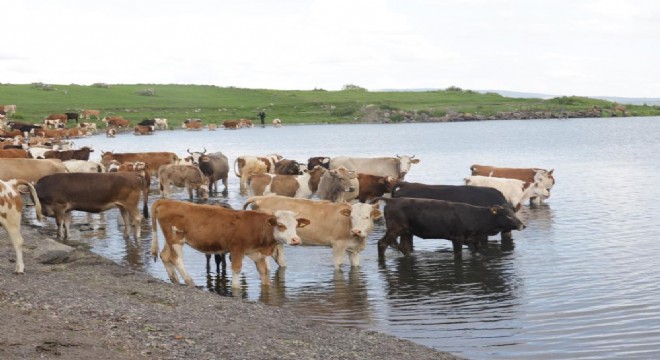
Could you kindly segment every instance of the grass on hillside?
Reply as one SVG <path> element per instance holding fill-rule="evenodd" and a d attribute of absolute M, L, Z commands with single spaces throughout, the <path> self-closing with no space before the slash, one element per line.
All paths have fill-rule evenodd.
<path fill-rule="evenodd" d="M 345 123 L 366 121 L 369 109 L 391 112 L 391 121 L 402 121 L 405 113 L 424 113 L 432 117 L 441 117 L 447 114 L 463 113 L 489 116 L 502 112 L 533 111 L 555 112 L 560 111 L 586 111 L 596 106 L 606 109 L 613 109 L 616 104 L 609 101 L 579 97 L 565 97 L 550 99 L 509 98 L 493 93 L 483 94 L 453 87 L 442 91 L 414 92 L 371 92 L 360 88 L 338 91 L 313 90 L 305 91 L 293 91 L 258 89 L 245 89 L 199 85 L 118 84 L 114 85 L 96 84 L 87 86 L 79 85 L 51 85 L 37 83 L 33 84 L 0 84 L 0 104 L 17 104 L 17 113 L 9 118 L 16 120 L 39 123 L 49 114 L 92 109 L 100 109 L 103 115 L 120 115 L 129 120 L 134 124 L 146 118 L 162 117 L 168 118 L 171 126 L 179 126 L 186 118 L 200 118 L 206 123 L 220 123 L 225 120 L 245 118 L 258 122 L 257 113 L 263 109 L 267 115 L 267 124 L 275 118 L 281 118 L 284 123 Z M 626 105 L 628 116 L 651 116 L 660 115 L 660 107 Z"/>

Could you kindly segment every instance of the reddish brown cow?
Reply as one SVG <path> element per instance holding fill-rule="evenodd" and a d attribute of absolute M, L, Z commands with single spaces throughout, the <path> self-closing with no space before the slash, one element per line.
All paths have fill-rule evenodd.
<path fill-rule="evenodd" d="M 84 120 L 89 120 L 91 116 L 97 117 L 96 118 L 97 122 L 98 121 L 100 117 L 100 111 L 98 110 L 83 110 L 81 113 L 81 117 L 83 117 L 86 119 Z"/>
<path fill-rule="evenodd" d="M 101 163 L 108 169 L 110 164 L 111 160 L 117 160 L 120 164 L 126 162 L 144 162 L 147 168 L 151 173 L 151 175 L 157 175 L 158 170 L 162 165 L 173 164 L 177 163 L 179 159 L 175 153 L 171 152 L 153 152 L 131 153 L 122 153 L 102 152 Z"/>
<path fill-rule="evenodd" d="M 358 173 L 357 177 L 359 184 L 359 191 L 358 198 L 359 202 L 365 203 L 374 198 L 383 196 L 386 193 L 391 193 L 398 181 L 398 180 L 390 176 L 380 176 L 362 173 Z"/>
<path fill-rule="evenodd" d="M 31 157 L 27 150 L 19 149 L 0 149 L 0 158 L 31 158 Z"/>
<path fill-rule="evenodd" d="M 62 123 L 66 124 L 68 119 L 67 115 L 62 113 L 54 113 L 56 114 L 51 114 L 44 120 L 58 120 Z"/>
<path fill-rule="evenodd" d="M 112 117 L 106 117 L 101 120 L 106 123 L 108 127 L 113 126 L 119 128 L 125 128 L 129 126 L 129 121 L 119 116 L 116 116 Z"/>
<path fill-rule="evenodd" d="M 75 159 L 73 160 L 89 160 L 91 152 L 95 151 L 89 147 L 85 146 L 80 149 L 74 150 L 52 150 L 44 152 L 44 158 L 49 159 L 59 159 L 63 161 Z"/>
<path fill-rule="evenodd" d="M 231 120 L 225 120 L 222 125 L 225 129 L 229 129 L 234 130 L 238 129 L 241 127 L 239 121 Z"/>
<path fill-rule="evenodd" d="M 134 134 L 137 135 L 153 135 L 154 127 L 152 126 L 136 125 L 134 129 Z"/>
<path fill-rule="evenodd" d="M 261 277 L 261 285 L 269 285 L 267 257 L 272 255 L 277 243 L 293 245 L 301 244 L 295 228 L 307 226 L 310 220 L 300 218 L 296 219 L 292 211 L 276 211 L 272 216 L 254 211 L 233 210 L 211 205 L 202 205 L 159 198 L 152 206 L 152 220 L 153 236 L 151 250 L 154 260 L 157 260 L 159 249 L 157 231 L 159 223 L 165 239 L 165 245 L 160 255 L 170 279 L 174 283 L 179 283 L 177 270 L 187 285 L 194 286 L 194 282 L 184 267 L 183 258 L 183 245 L 187 244 L 193 248 L 205 254 L 216 254 L 229 253 L 231 258 L 232 278 L 232 288 L 239 288 L 243 257 L 247 256 L 254 260 Z"/>

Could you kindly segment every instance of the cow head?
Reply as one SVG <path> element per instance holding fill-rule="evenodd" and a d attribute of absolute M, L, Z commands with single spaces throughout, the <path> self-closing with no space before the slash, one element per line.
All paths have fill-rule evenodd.
<path fill-rule="evenodd" d="M 273 233 L 276 241 L 284 244 L 293 245 L 299 245 L 301 242 L 300 238 L 297 234 L 296 229 L 304 227 L 310 224 L 309 219 L 300 218 L 296 218 L 296 216 L 293 212 L 285 210 L 279 210 L 274 212 L 273 216 L 268 218 L 268 224 L 273 227 Z"/>
<path fill-rule="evenodd" d="M 201 152 L 191 152 L 188 148 L 187 151 L 191 156 L 192 163 L 195 165 L 199 165 L 200 157 L 206 154 L 207 150 L 204 148 L 205 149 Z"/>
<path fill-rule="evenodd" d="M 555 181 L 553 176 L 552 175 L 553 170 L 549 171 L 542 169 L 536 169 L 536 172 L 534 176 L 534 182 L 540 182 L 549 192 L 554 185 Z"/>
<path fill-rule="evenodd" d="M 491 216 L 495 217 L 495 221 L 501 226 L 502 231 L 521 230 L 525 229 L 526 227 L 515 214 L 514 210 L 509 206 L 504 207 L 502 206 L 494 206 L 490 208 Z"/>
<path fill-rule="evenodd" d="M 339 168 L 331 170 L 325 171 L 332 179 L 332 183 L 338 184 L 341 191 L 348 192 L 352 192 L 356 190 L 351 180 L 356 178 L 356 173 L 347 169 L 343 167 L 339 167 Z"/>
<path fill-rule="evenodd" d="M 374 220 L 381 217 L 382 214 L 377 203 L 372 205 L 363 203 L 355 203 L 351 205 L 351 209 L 343 209 L 339 212 L 345 216 L 349 216 L 351 221 L 351 226 L 350 235 L 355 236 L 361 239 L 365 239 L 372 230 L 374 224 Z"/>
<path fill-rule="evenodd" d="M 308 159 L 308 163 L 307 165 L 308 169 L 313 169 L 317 166 L 321 166 L 325 168 L 325 169 L 329 169 L 330 158 L 328 157 L 312 157 Z"/>
<path fill-rule="evenodd" d="M 420 162 L 420 160 L 418 159 L 414 159 L 415 155 L 409 156 L 401 156 L 397 155 L 397 158 L 399 163 L 398 165 L 399 179 L 403 180 L 408 171 L 409 171 L 412 164 L 416 164 Z"/>

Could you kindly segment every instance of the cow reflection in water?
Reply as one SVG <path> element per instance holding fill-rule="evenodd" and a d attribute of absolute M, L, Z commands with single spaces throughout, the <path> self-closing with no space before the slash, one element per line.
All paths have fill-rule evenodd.
<path fill-rule="evenodd" d="M 517 289 L 523 285 L 521 280 L 511 268 L 512 252 L 503 250 L 497 246 L 490 246 L 479 256 L 472 256 L 460 262 L 454 262 L 451 251 L 419 251 L 409 256 L 402 256 L 388 261 L 387 266 L 381 264 L 379 273 L 384 280 L 387 297 L 392 300 L 401 299 L 416 299 L 415 303 L 394 301 L 390 302 L 390 306 L 398 312 L 428 314 L 420 309 L 426 307 L 433 307 L 433 312 L 439 316 L 455 315 L 463 312 L 468 316 L 475 317 L 475 299 L 479 298 L 485 308 L 493 304 L 501 308 L 509 306 L 508 302 L 516 299 Z M 462 307 L 455 305 L 467 305 Z"/>

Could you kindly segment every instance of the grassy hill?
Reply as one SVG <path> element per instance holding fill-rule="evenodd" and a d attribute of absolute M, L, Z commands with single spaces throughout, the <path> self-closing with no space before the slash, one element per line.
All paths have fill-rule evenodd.
<path fill-rule="evenodd" d="M 616 103 L 603 100 L 579 97 L 565 97 L 546 99 L 505 97 L 494 93 L 483 94 L 453 87 L 443 91 L 411 92 L 395 92 L 391 91 L 371 92 L 360 88 L 338 91 L 313 90 L 305 91 L 293 91 L 224 87 L 197 85 L 118 84 L 114 85 L 96 84 L 88 86 L 78 85 L 50 85 L 37 83 L 33 84 L 0 84 L 0 104 L 17 104 L 17 113 L 9 118 L 29 122 L 41 122 L 48 114 L 99 108 L 103 115 L 120 115 L 134 123 L 146 118 L 165 117 L 175 126 L 188 118 L 200 118 L 206 123 L 220 123 L 225 120 L 243 118 L 256 120 L 258 111 L 265 109 L 268 124 L 273 118 L 280 118 L 285 123 L 332 123 L 397 121 L 443 121 L 459 119 L 466 114 L 480 119 L 513 113 L 541 113 L 546 114 L 564 112 L 586 113 L 596 106 L 603 109 L 602 116 L 617 115 L 613 110 Z M 660 116 L 660 106 L 626 105 L 627 116 Z"/>

